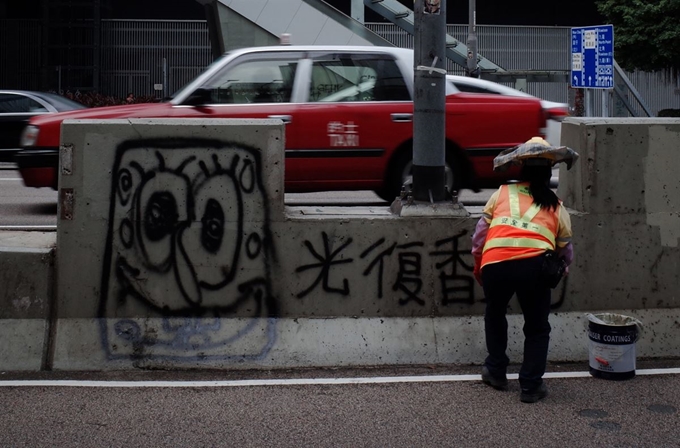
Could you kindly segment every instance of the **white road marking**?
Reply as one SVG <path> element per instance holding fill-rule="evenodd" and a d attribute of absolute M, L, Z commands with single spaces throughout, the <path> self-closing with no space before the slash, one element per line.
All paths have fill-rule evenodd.
<path fill-rule="evenodd" d="M 288 386 L 293 385 L 336 385 L 359 384 L 412 383 L 441 382 L 481 381 L 481 375 L 472 374 L 468 375 L 411 376 L 380 377 L 328 378 L 286 379 L 265 379 L 222 381 L 91 381 L 69 380 L 22 380 L 0 381 L 0 387 L 88 387 L 111 388 L 172 388 L 224 387 Z M 580 378 L 591 377 L 590 372 L 547 372 L 543 378 Z M 680 368 L 669 368 L 667 369 L 646 369 L 636 370 L 636 375 L 657 375 L 680 374 Z M 517 379 L 518 374 L 510 374 L 507 379 Z"/>
<path fill-rule="evenodd" d="M 20 181 L 23 179 L 21 178 L 0 178 L 0 181 Z"/>
<path fill-rule="evenodd" d="M 4 226 L 0 226 L 0 231 L 7 231 L 11 230 L 16 231 L 24 230 L 28 231 L 33 230 L 56 230 L 58 226 L 54 225 L 8 225 Z"/>

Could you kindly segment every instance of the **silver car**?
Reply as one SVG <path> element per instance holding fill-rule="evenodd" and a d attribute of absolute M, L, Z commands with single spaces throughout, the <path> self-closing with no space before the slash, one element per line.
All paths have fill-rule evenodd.
<path fill-rule="evenodd" d="M 12 162 L 14 154 L 20 149 L 20 135 L 31 117 L 39 115 L 86 108 L 85 106 L 53 93 L 13 90 L 0 90 L 0 162 Z"/>

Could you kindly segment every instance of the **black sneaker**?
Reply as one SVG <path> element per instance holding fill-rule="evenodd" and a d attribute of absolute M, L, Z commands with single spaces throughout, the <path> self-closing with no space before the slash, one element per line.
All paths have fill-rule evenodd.
<path fill-rule="evenodd" d="M 481 378 L 483 383 L 492 387 L 497 390 L 506 391 L 508 388 L 508 381 L 506 376 L 504 375 L 501 377 L 495 377 L 491 375 L 487 367 L 483 365 L 482 370 Z"/>
<path fill-rule="evenodd" d="M 528 403 L 534 403 L 544 398 L 548 395 L 548 391 L 546 386 L 543 382 L 540 385 L 532 389 L 522 389 L 520 397 L 521 402 Z"/>

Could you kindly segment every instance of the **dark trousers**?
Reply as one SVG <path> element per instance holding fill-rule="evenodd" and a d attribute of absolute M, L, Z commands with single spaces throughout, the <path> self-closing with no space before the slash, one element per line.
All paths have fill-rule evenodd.
<path fill-rule="evenodd" d="M 550 289 L 539 284 L 538 280 L 541 263 L 540 256 L 485 265 L 482 271 L 483 287 L 486 299 L 485 332 L 488 355 L 484 363 L 493 377 L 505 375 L 509 360 L 506 353 L 508 339 L 506 313 L 509 302 L 514 294 L 517 295 L 524 317 L 524 357 L 519 376 L 520 386 L 524 389 L 531 389 L 541 384 L 546 365 L 549 342 L 550 326 L 548 319 L 550 309 L 551 295 Z"/>

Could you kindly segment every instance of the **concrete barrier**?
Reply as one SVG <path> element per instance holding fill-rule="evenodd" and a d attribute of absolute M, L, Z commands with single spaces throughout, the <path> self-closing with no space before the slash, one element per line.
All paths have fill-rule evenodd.
<path fill-rule="evenodd" d="M 574 297 L 579 310 L 628 308 L 633 309 L 680 308 L 680 183 L 677 176 L 680 171 L 680 119 L 578 119 L 570 118 L 563 124 L 562 143 L 577 150 L 581 156 L 572 172 L 561 171 L 558 194 L 574 212 L 572 217 L 577 255 L 569 281 L 569 297 Z"/>
<path fill-rule="evenodd" d="M 48 366 L 48 339 L 52 294 L 54 266 L 54 247 L 56 243 L 55 233 L 6 231 L 0 233 L 0 370 L 39 370 Z"/>
<path fill-rule="evenodd" d="M 479 364 L 485 356 L 483 326 L 484 294 L 472 277 L 471 236 L 478 217 L 394 217 L 386 207 L 285 207 L 283 203 L 284 124 L 272 120 L 163 120 L 65 121 L 62 134 L 57 265 L 56 321 L 49 368 L 69 370 L 144 368 L 237 368 L 447 363 Z M 677 337 L 679 270 L 677 180 L 679 120 L 612 121 L 568 119 L 563 125 L 562 140 L 583 156 L 571 171 L 561 170 L 559 193 L 572 210 L 576 259 L 569 276 L 553 293 L 551 361 L 588 361 L 585 312 L 605 310 L 635 315 L 648 325 L 638 348 L 638 357 L 676 356 L 680 349 Z M 521 318 L 517 304 L 511 305 L 509 357 L 518 363 L 522 356 Z"/>

